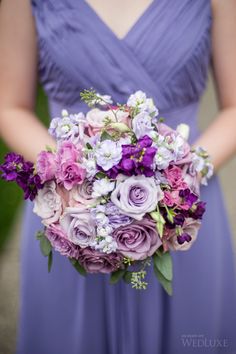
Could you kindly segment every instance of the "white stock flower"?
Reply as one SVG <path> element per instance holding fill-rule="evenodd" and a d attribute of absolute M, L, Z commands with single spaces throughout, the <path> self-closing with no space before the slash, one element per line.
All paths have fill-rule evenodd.
<path fill-rule="evenodd" d="M 107 195 L 107 194 L 113 190 L 115 186 L 115 182 L 111 182 L 106 178 L 101 178 L 103 179 L 95 180 L 95 182 L 93 184 L 93 188 L 92 197 L 95 198 L 96 198 Z"/>
<path fill-rule="evenodd" d="M 122 147 L 117 143 L 113 141 L 109 140 L 105 140 L 97 144 L 97 147 L 95 151 L 95 157 L 99 166 L 103 168 L 103 170 L 107 171 L 115 165 L 117 165 L 121 159 L 122 155 Z"/>
<path fill-rule="evenodd" d="M 146 100 L 146 95 L 143 91 L 140 90 L 136 91 L 133 95 L 132 93 L 128 99 L 127 104 L 128 107 L 136 107 L 136 106 L 141 104 L 145 102 Z"/>

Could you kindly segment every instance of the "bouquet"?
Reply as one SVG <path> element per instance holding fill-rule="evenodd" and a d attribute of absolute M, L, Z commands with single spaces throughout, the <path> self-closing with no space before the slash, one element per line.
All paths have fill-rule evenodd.
<path fill-rule="evenodd" d="M 68 259 L 78 272 L 84 276 L 88 273 L 110 273 L 110 282 L 113 284 L 122 279 L 136 289 L 146 289 L 148 284 L 146 279 L 147 269 L 152 265 L 157 278 L 168 294 L 172 294 L 172 272 L 171 251 L 187 251 L 196 240 L 205 208 L 205 203 L 200 200 L 199 175 L 202 183 L 206 184 L 214 171 L 208 153 L 202 148 L 191 149 L 187 141 L 190 127 L 182 123 L 175 130 L 164 124 L 152 99 L 147 97 L 144 92 L 138 91 L 130 96 L 126 104 L 113 104 L 109 95 L 102 96 L 92 89 L 81 92 L 81 98 L 89 107 L 88 113 L 73 114 L 63 110 L 60 117 L 53 118 L 48 131 L 56 140 L 58 148 L 47 147 L 39 153 L 36 164 L 24 160 L 23 156 L 13 153 L 8 153 L 0 168 L 2 178 L 8 181 L 15 181 L 24 190 L 24 199 L 30 199 L 34 204 L 33 211 L 41 218 L 44 229 L 36 234 L 43 254 L 48 258 L 48 270 L 52 267 L 53 252 L 57 251 Z"/>

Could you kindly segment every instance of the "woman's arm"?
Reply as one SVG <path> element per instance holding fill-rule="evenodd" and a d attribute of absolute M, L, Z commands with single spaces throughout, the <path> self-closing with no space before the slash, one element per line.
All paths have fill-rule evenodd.
<path fill-rule="evenodd" d="M 216 171 L 236 152 L 236 0 L 212 0 L 213 19 L 212 38 L 213 62 L 213 70 L 217 89 L 220 108 L 220 112 L 214 121 L 205 131 L 194 145 L 199 145 L 205 148 L 211 156 Z"/>
<path fill-rule="evenodd" d="M 55 145 L 54 141 L 50 136 L 45 128 L 33 113 L 34 108 L 36 83 L 37 61 L 36 34 L 31 7 L 30 0 L 3 0 L 0 4 L 0 103 L 0 135 L 12 150 L 21 154 L 27 159 L 34 162 L 39 151 L 45 149 L 46 145 Z"/>

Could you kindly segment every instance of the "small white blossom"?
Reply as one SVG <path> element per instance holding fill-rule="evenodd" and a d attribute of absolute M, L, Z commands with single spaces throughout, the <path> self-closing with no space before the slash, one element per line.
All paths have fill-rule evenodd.
<path fill-rule="evenodd" d="M 93 184 L 93 188 L 92 197 L 95 198 L 96 198 L 107 195 L 109 192 L 113 191 L 113 190 L 115 186 L 115 182 L 112 182 L 110 181 L 106 178 L 101 178 L 103 179 L 96 180 Z"/>
<path fill-rule="evenodd" d="M 103 100 L 99 100 L 99 102 L 96 98 L 94 101 L 91 101 L 92 104 L 98 104 L 102 106 L 109 104 L 112 104 L 113 102 L 111 98 L 111 96 L 107 95 L 102 95 L 98 93 L 96 93 L 97 94 L 95 95 Z"/>
<path fill-rule="evenodd" d="M 165 169 L 169 166 L 170 162 L 174 160 L 174 158 L 173 154 L 170 150 L 163 146 L 159 146 L 155 156 L 154 161 L 156 165 L 157 168 L 161 170 L 161 169 Z"/>
<path fill-rule="evenodd" d="M 97 144 L 97 147 L 95 151 L 95 155 L 97 162 L 97 164 L 103 168 L 103 170 L 107 171 L 114 166 L 118 164 L 121 159 L 122 155 L 122 147 L 117 143 L 113 141 L 109 140 L 105 140 L 100 143 Z"/>
<path fill-rule="evenodd" d="M 140 90 L 138 91 L 137 91 L 128 98 L 127 105 L 129 107 L 133 107 L 133 108 L 145 102 L 146 100 L 146 94 Z"/>

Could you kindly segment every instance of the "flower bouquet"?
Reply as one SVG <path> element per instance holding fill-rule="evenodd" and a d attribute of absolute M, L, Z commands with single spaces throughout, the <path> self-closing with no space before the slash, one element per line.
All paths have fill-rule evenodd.
<path fill-rule="evenodd" d="M 155 275 L 168 294 L 172 293 L 172 272 L 171 251 L 187 251 L 196 239 L 206 204 L 200 200 L 199 189 L 199 174 L 202 183 L 206 184 L 213 171 L 207 152 L 201 148 L 191 149 L 187 141 L 189 127 L 181 123 L 175 131 L 167 126 L 160 117 L 152 99 L 146 97 L 145 93 L 138 91 L 130 96 L 126 104 L 113 104 L 109 96 L 103 96 L 92 90 L 84 90 L 81 94 L 81 98 L 90 108 L 87 113 L 70 114 L 64 109 L 61 116 L 52 119 L 48 132 L 57 140 L 57 148 L 46 147 L 45 151 L 39 153 L 36 165 L 25 160 L 21 155 L 10 153 L 5 156 L 5 161 L 0 167 L 2 178 L 8 181 L 15 181 L 24 190 L 24 198 L 34 202 L 33 210 L 42 220 L 45 229 L 37 233 L 43 255 L 48 257 L 48 268 L 50 272 L 52 263 L 53 251 L 57 251 L 68 259 L 80 274 L 93 273 L 110 273 L 110 280 L 113 284 L 122 279 L 136 289 L 145 289 L 147 285 L 146 277 L 147 267 L 153 265 Z"/>

